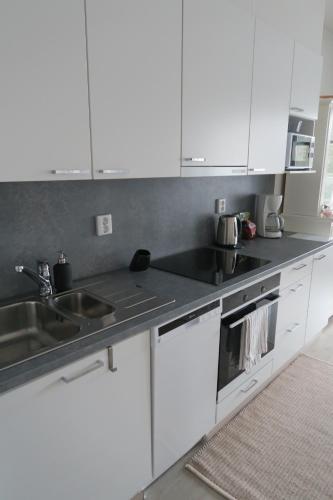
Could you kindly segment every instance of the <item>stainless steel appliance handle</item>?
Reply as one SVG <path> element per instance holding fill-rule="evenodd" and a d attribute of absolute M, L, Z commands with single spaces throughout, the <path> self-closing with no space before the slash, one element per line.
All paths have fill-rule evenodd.
<path fill-rule="evenodd" d="M 188 161 L 193 162 L 202 163 L 206 162 L 206 158 L 202 157 L 186 157 L 188 158 L 183 158 L 184 161 Z"/>
<path fill-rule="evenodd" d="M 130 171 L 127 169 L 101 169 L 97 171 L 99 172 L 97 173 L 104 174 L 114 175 L 119 174 L 129 174 Z"/>
<path fill-rule="evenodd" d="M 241 389 L 242 394 L 243 393 L 246 393 L 250 391 L 258 382 L 258 380 L 257 379 L 253 379 L 246 389 Z"/>
<path fill-rule="evenodd" d="M 234 328 L 240 324 L 244 322 L 247 317 L 248 316 L 253 313 L 248 313 L 250 314 L 246 314 L 244 317 L 229 325 L 228 326 L 229 329 L 233 329 Z M 260 307 L 270 307 L 278 302 L 280 302 L 279 301 L 281 297 L 280 296 L 278 297 L 272 301 Z"/>
<path fill-rule="evenodd" d="M 296 107 L 290 107 L 290 110 L 293 111 L 304 112 L 304 108 Z"/>
<path fill-rule="evenodd" d="M 297 271 L 302 269 L 303 268 L 307 267 L 307 264 L 302 264 L 296 267 L 293 267 L 292 270 L 296 270 Z"/>
<path fill-rule="evenodd" d="M 314 260 L 318 261 L 322 260 L 328 256 L 325 254 L 323 254 L 319 256 L 314 258 Z"/>
<path fill-rule="evenodd" d="M 292 333 L 301 326 L 299 323 L 295 323 L 291 328 L 286 329 L 286 333 Z"/>
<path fill-rule="evenodd" d="M 112 346 L 108 348 L 108 356 L 109 370 L 114 373 L 115 372 L 117 372 L 118 368 L 115 366 L 114 351 L 113 347 Z"/>
<path fill-rule="evenodd" d="M 103 367 L 104 365 L 103 361 L 99 360 L 98 360 L 80 372 L 72 376 L 66 377 L 65 376 L 60 379 L 64 383 L 68 384 L 75 381 L 84 376 Z"/>
<path fill-rule="evenodd" d="M 89 170 L 73 169 L 65 169 L 61 170 L 52 170 L 51 173 L 55 175 L 85 175 L 89 174 Z"/>

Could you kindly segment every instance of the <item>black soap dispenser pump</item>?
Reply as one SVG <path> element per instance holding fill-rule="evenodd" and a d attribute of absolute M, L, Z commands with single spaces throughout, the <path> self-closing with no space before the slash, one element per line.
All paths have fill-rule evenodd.
<path fill-rule="evenodd" d="M 54 279 L 55 285 L 57 292 L 63 292 L 72 289 L 72 272 L 71 265 L 68 261 L 66 256 L 62 250 L 59 252 L 58 263 L 54 265 L 53 269 L 54 273 Z"/>

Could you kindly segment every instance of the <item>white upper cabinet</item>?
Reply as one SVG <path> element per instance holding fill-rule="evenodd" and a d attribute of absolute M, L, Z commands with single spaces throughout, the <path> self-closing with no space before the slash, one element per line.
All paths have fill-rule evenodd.
<path fill-rule="evenodd" d="M 182 166 L 247 166 L 249 131 L 254 33 L 254 18 L 244 9 L 237 9 L 230 0 L 184 0 L 183 67 L 183 108 L 182 131 Z"/>
<path fill-rule="evenodd" d="M 321 51 L 326 0 L 254 0 L 254 9 L 255 15 L 265 22 L 273 26 L 278 30 L 285 33 L 292 38 L 318 53 Z M 245 2 L 247 0 L 236 0 Z"/>
<path fill-rule="evenodd" d="M 181 71 L 182 0 L 87 0 L 87 28 L 93 163 L 93 175 L 94 179 L 115 178 L 173 177 L 180 176 Z"/>
<path fill-rule="evenodd" d="M 91 178 L 91 165 L 89 139 L 89 121 L 84 6 L 82 0 L 2 0 L 0 4 L 0 51 L 1 71 L 0 116 L 0 181 L 23 181 Z"/>
<path fill-rule="evenodd" d="M 292 84 L 292 88 L 290 108 L 290 114 L 311 119 L 317 119 L 318 114 L 322 68 L 322 56 L 310 50 L 296 42 L 295 45 Z"/>
<path fill-rule="evenodd" d="M 249 152 L 249 174 L 259 174 L 282 173 L 285 169 L 285 161 L 290 99 L 294 41 L 260 20 L 256 20 L 254 60 L 251 117 Z"/>

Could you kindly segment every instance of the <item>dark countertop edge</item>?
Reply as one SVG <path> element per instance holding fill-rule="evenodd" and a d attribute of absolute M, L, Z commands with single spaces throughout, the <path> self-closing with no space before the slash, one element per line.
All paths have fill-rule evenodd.
<path fill-rule="evenodd" d="M 333 245 L 333 241 L 327 242 L 316 242 L 319 246 L 294 257 L 279 261 L 273 261 L 260 270 L 254 270 L 244 279 L 237 279 L 217 288 L 213 285 L 206 285 L 211 288 L 213 292 L 202 295 L 195 299 L 177 306 L 177 302 L 173 303 L 124 323 L 104 330 L 72 343 L 61 346 L 59 348 L 0 371 L 0 394 L 9 391 L 85 357 L 129 338 L 137 334 L 162 324 L 205 304 L 230 294 L 257 280 L 278 272 L 293 263 L 315 254 Z M 92 282 L 100 278 L 102 279 L 113 274 L 113 272 L 91 278 Z M 196 281 L 178 276 L 179 279 L 186 280 L 195 286 Z M 82 284 L 75 288 L 84 288 L 86 280 L 82 280 Z M 163 274 L 163 271 L 155 271 Z"/>

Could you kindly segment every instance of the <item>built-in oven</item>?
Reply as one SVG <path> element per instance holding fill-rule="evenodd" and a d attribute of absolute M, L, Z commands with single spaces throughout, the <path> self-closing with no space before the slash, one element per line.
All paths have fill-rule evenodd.
<path fill-rule="evenodd" d="M 314 151 L 315 145 L 315 137 L 292 132 L 289 132 L 288 135 L 287 145 L 286 160 L 286 170 L 311 170 L 313 166 Z"/>
<path fill-rule="evenodd" d="M 222 311 L 220 335 L 219 360 L 218 379 L 217 391 L 220 391 L 236 378 L 242 374 L 244 370 L 240 368 L 240 355 L 242 328 L 245 317 L 255 310 L 261 307 L 268 307 L 268 351 L 264 356 L 274 349 L 279 295 L 280 273 L 232 294 L 222 300 Z"/>

